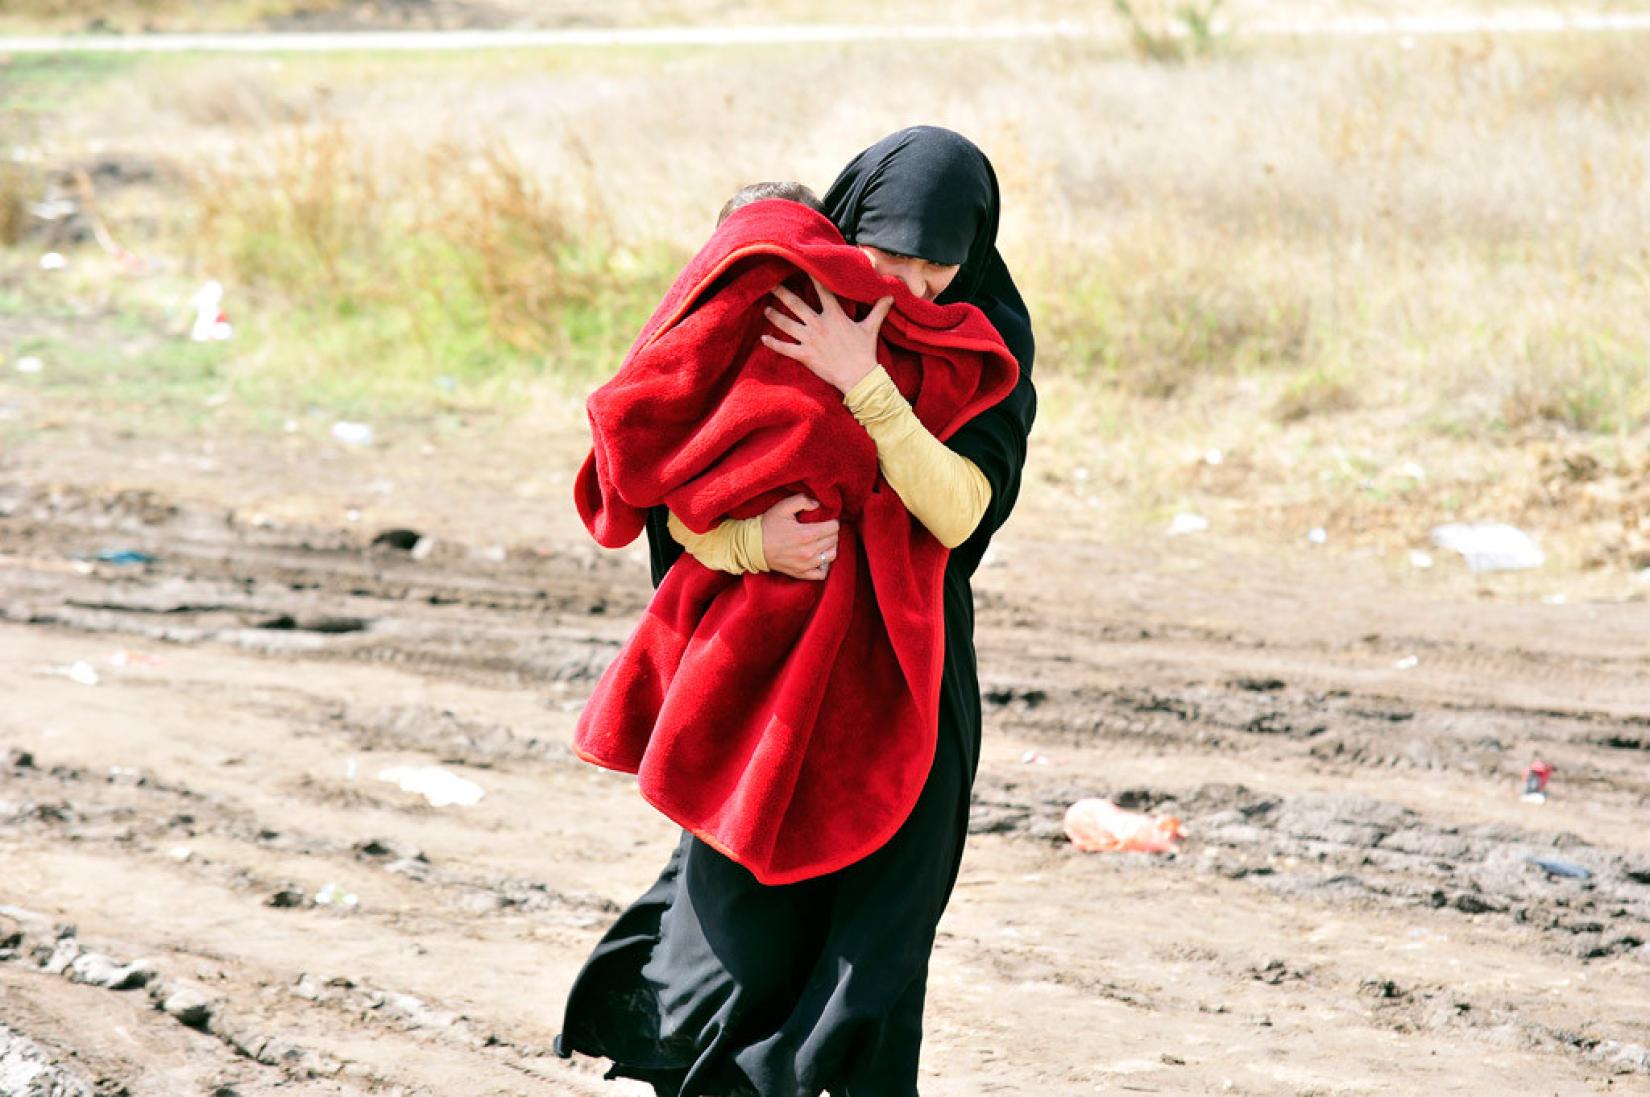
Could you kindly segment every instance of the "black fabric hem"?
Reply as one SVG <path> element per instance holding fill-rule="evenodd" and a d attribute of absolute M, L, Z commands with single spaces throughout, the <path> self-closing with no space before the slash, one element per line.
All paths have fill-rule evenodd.
<path fill-rule="evenodd" d="M 712 1088 L 697 1087 L 693 1093 L 685 1093 L 682 1089 L 693 1066 L 692 1062 L 674 1066 L 644 1065 L 629 1063 L 612 1058 L 600 1052 L 574 1046 L 563 1033 L 555 1036 L 551 1048 L 557 1057 L 571 1061 L 575 1054 L 596 1059 L 606 1059 L 610 1065 L 602 1078 L 607 1081 L 622 1080 L 642 1081 L 654 1087 L 656 1097 L 761 1097 L 759 1091 L 752 1085 L 738 1081 L 722 1080 L 711 1084 Z"/>

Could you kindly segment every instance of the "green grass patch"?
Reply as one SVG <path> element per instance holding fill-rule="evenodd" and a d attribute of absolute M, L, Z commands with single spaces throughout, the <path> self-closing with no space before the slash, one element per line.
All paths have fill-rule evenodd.
<path fill-rule="evenodd" d="M 190 426 L 211 415 L 216 395 L 226 393 L 226 368 L 231 352 L 222 345 L 194 343 L 175 339 L 112 340 L 87 342 L 53 335 L 23 338 L 14 342 L 7 366 L 26 354 L 38 357 L 45 363 L 42 373 L 18 380 L 17 389 L 31 388 L 54 398 L 66 398 L 70 404 L 106 409 L 116 418 L 157 425 L 162 417 L 168 424 Z"/>
<path fill-rule="evenodd" d="M 0 31 L 7 33 L 117 32 L 135 33 L 153 30 L 243 30 L 257 27 L 263 20 L 323 6 L 311 0 L 212 0 L 208 4 L 195 0 L 103 0 L 92 6 L 80 0 L 9 0 L 0 11 Z M 342 1 L 329 6 L 343 7 Z"/>
<path fill-rule="evenodd" d="M 1300 367 L 1312 355 L 1314 313 L 1310 286 L 1282 278 L 1257 279 L 1266 268 L 1234 262 L 1229 249 L 1210 247 L 1183 254 L 1164 252 L 1147 255 L 1113 252 L 1096 256 L 1065 258 L 1033 267 L 1024 282 L 1038 324 L 1042 358 L 1054 368 L 1110 382 L 1133 394 L 1161 400 L 1197 386 L 1203 378 Z"/>
<path fill-rule="evenodd" d="M 6 57 L 0 63 L 0 114 L 28 118 L 61 113 L 84 106 L 116 81 L 130 78 L 146 60 L 135 55 L 114 53 L 66 53 L 62 54 L 19 54 Z"/>
<path fill-rule="evenodd" d="M 1501 403 L 1501 422 L 1510 429 L 1548 422 L 1588 432 L 1624 432 L 1642 427 L 1650 416 L 1650 345 L 1624 337 L 1601 320 L 1596 325 L 1552 325 L 1525 338 L 1510 369 L 1510 379 Z"/>

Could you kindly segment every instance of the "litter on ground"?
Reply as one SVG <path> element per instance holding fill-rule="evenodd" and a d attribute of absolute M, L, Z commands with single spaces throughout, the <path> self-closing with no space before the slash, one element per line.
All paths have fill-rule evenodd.
<path fill-rule="evenodd" d="M 484 792 L 478 785 L 439 766 L 402 766 L 386 768 L 378 773 L 379 780 L 397 784 L 405 791 L 421 795 L 433 806 L 473 806 L 483 797 Z"/>
<path fill-rule="evenodd" d="M 1180 512 L 1173 517 L 1168 531 L 1170 536 L 1181 536 L 1206 531 L 1209 527 L 1208 519 L 1200 515 L 1188 512 Z"/>
<path fill-rule="evenodd" d="M 1471 572 L 1478 573 L 1539 568 L 1545 561 L 1544 552 L 1530 535 L 1506 523 L 1480 523 L 1454 523 L 1437 526 L 1432 531 L 1432 540 L 1437 547 L 1460 553 Z"/>
<path fill-rule="evenodd" d="M 1180 818 L 1170 815 L 1152 815 L 1126 810 L 1105 798 L 1087 798 L 1076 801 L 1067 811 L 1064 818 L 1064 830 L 1075 846 L 1085 852 L 1163 852 L 1172 850 L 1183 837 Z"/>

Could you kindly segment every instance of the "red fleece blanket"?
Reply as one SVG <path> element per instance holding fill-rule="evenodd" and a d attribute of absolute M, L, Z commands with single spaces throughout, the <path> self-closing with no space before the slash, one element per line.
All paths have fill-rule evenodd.
<path fill-rule="evenodd" d="M 944 644 L 941 584 L 948 553 L 912 516 L 878 474 L 875 445 L 828 383 L 759 342 L 772 289 L 785 282 L 817 308 L 807 271 L 856 314 L 885 295 L 897 298 L 882 330 L 879 358 L 926 426 L 942 439 L 1010 392 L 1018 367 L 989 322 L 970 304 L 933 305 L 879 276 L 828 220 L 795 203 L 765 200 L 735 212 L 684 270 L 614 376 L 588 400 L 594 447 L 576 480 L 576 502 L 593 537 L 610 548 L 631 543 L 644 528 L 646 508 L 663 502 L 692 530 L 707 531 L 725 518 L 753 517 L 790 494 L 804 492 L 822 505 L 803 520 L 841 519 L 838 555 L 824 582 L 796 580 L 775 573 L 737 576 L 711 570 L 686 555 L 671 568 L 629 640 L 600 680 L 577 726 L 575 750 L 590 763 L 639 775 L 640 791 L 657 809 L 770 884 L 798 881 L 851 864 L 881 846 L 911 812 L 933 760 Z"/>

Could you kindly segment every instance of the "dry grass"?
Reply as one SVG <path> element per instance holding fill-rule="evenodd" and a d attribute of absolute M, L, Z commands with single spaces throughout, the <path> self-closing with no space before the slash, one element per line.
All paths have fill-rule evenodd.
<path fill-rule="evenodd" d="M 1129 42 L 1138 55 L 1148 60 L 1177 63 L 1212 53 L 1220 40 L 1215 21 L 1222 6 L 1222 0 L 1182 0 L 1172 3 L 1165 0 L 1111 0 L 1112 9 L 1127 28 Z"/>
<path fill-rule="evenodd" d="M 540 371 L 552 360 L 562 376 L 584 376 L 617 358 L 662 286 L 668 267 L 643 270 L 639 258 L 616 246 L 598 203 L 551 194 L 547 180 L 528 172 L 507 143 L 497 138 L 412 140 L 381 132 L 369 136 L 338 124 L 300 125 L 267 142 L 252 145 L 195 178 L 192 242 L 200 268 L 219 273 L 253 302 L 254 313 L 274 318 L 261 333 L 270 356 L 263 367 L 319 392 L 368 394 L 404 388 L 434 396 L 433 382 L 486 381 Z"/>
<path fill-rule="evenodd" d="M 259 295 L 287 319 L 248 333 L 243 370 L 355 376 L 355 399 L 371 402 L 385 377 L 427 388 L 431 375 L 523 377 L 522 364 L 545 367 L 540 385 L 577 389 L 617 359 L 677 257 L 702 241 L 725 196 L 750 179 L 791 177 L 822 188 L 852 152 L 899 125 L 938 121 L 973 135 L 993 156 L 1006 194 L 1003 248 L 1034 309 L 1047 402 L 1036 453 L 1050 504 L 1124 509 L 1149 521 L 1178 506 L 1225 512 L 1247 529 L 1292 531 L 1315 513 L 1334 538 L 1406 540 L 1448 515 L 1542 519 L 1527 454 L 1534 443 L 1594 448 L 1645 434 L 1650 405 L 1650 283 L 1642 226 L 1650 223 L 1649 155 L 1640 123 L 1650 106 L 1650 36 L 1577 39 L 1236 46 L 1212 60 L 1167 67 L 1079 44 L 991 47 L 501 54 L 467 58 L 175 62 L 134 83 L 166 93 L 136 94 L 60 126 L 60 140 L 134 144 L 186 163 L 208 163 L 194 234 L 200 273 L 227 273 L 234 293 Z"/>
<path fill-rule="evenodd" d="M 38 197 L 37 178 L 27 165 L 13 161 L 0 162 L 0 242 L 9 247 L 20 243 L 29 225 L 28 204 Z"/>
<path fill-rule="evenodd" d="M 1084 7 L 1065 0 L 1017 0 L 1009 6 L 997 0 L 410 0 L 78 0 L 12 0 L 0 8 L 0 28 L 19 31 L 97 29 L 186 31 L 243 29 L 258 26 L 360 29 L 372 27 L 561 27 L 826 22 L 975 24 L 1003 20 L 1111 22 L 1143 55 L 1178 61 L 1216 40 L 1210 20 L 1224 20 L 1240 28 L 1256 21 L 1437 14 L 1438 5 L 1424 0 L 1349 0 L 1327 5 L 1318 0 L 1120 0 Z M 1451 11 L 1527 10 L 1531 5 L 1514 0 L 1454 0 Z M 1593 0 L 1586 4 L 1565 4 L 1566 10 L 1622 10 L 1622 0 Z"/>

